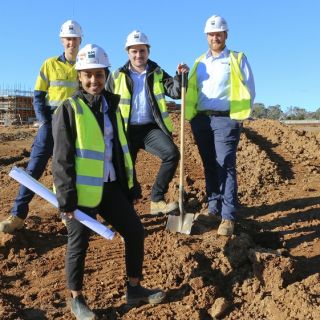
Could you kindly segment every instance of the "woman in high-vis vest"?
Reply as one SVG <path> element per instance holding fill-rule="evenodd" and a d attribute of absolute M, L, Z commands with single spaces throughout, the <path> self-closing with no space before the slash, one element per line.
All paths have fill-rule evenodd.
<path fill-rule="evenodd" d="M 165 296 L 164 292 L 145 288 L 140 285 L 144 253 L 144 231 L 140 220 L 134 209 L 133 202 L 135 196 L 133 180 L 133 166 L 126 139 L 122 118 L 118 106 L 120 97 L 104 90 L 106 78 L 109 73 L 109 60 L 104 50 L 96 45 L 88 44 L 78 52 L 76 64 L 80 89 L 60 107 L 55 112 L 53 123 L 54 148 L 53 157 L 53 178 L 60 210 L 66 219 L 68 234 L 68 240 L 66 258 L 66 275 L 68 288 L 71 292 L 71 311 L 77 319 L 95 319 L 95 315 L 87 305 L 82 293 L 85 260 L 90 234 L 90 230 L 74 218 L 74 212 L 78 207 L 93 218 L 98 213 L 115 228 L 124 239 L 126 256 L 125 261 L 128 280 L 127 285 L 126 301 L 130 306 L 142 302 L 156 304 L 161 302 Z"/>
<path fill-rule="evenodd" d="M 241 131 L 241 123 L 237 120 L 243 120 L 249 118 L 255 95 L 255 87 L 252 72 L 246 57 L 241 53 L 230 51 L 226 46 L 228 27 L 226 22 L 222 17 L 215 15 L 207 20 L 204 32 L 206 33 L 209 47 L 208 51 L 196 60 L 190 73 L 186 98 L 186 117 L 190 122 L 194 137 L 197 144 L 204 168 L 206 187 L 206 193 L 208 200 L 208 211 L 198 216 L 198 221 L 207 224 L 213 225 L 220 222 L 217 234 L 224 236 L 231 236 L 234 231 L 234 224 L 238 207 L 237 192 L 236 161 L 236 153 Z"/>

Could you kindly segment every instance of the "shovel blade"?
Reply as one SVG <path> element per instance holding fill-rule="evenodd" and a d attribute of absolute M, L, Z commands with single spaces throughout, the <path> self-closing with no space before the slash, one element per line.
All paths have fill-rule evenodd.
<path fill-rule="evenodd" d="M 183 219 L 182 227 L 180 232 L 184 234 L 188 234 L 188 236 L 191 232 L 192 227 L 193 225 L 194 217 L 195 215 L 191 213 L 185 213 Z"/>
<path fill-rule="evenodd" d="M 194 214 L 190 213 L 185 213 L 183 214 L 179 213 L 179 215 L 169 215 L 167 220 L 166 229 L 167 230 L 173 233 L 177 233 L 190 234 L 193 224 L 194 218 Z"/>
<path fill-rule="evenodd" d="M 181 214 L 177 215 L 171 215 L 173 214 L 169 215 L 168 215 L 166 227 L 166 231 L 167 230 L 173 233 L 180 232 L 182 227 L 182 218 Z"/>

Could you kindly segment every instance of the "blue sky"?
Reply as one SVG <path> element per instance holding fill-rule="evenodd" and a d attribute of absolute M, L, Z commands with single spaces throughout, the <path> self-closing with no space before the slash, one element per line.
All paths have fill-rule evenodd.
<path fill-rule="evenodd" d="M 63 49 L 58 37 L 61 24 L 68 19 L 75 19 L 81 24 L 84 34 L 82 45 L 94 43 L 103 47 L 109 55 L 113 70 L 125 63 L 127 57 L 124 47 L 126 37 L 132 30 L 137 29 L 147 34 L 151 43 L 150 59 L 155 61 L 170 74 L 174 73 L 178 62 L 185 62 L 191 67 L 196 57 L 207 50 L 207 43 L 203 31 L 205 22 L 212 14 L 221 14 L 229 24 L 228 48 L 246 53 L 255 77 L 257 95 L 255 102 L 263 103 L 267 106 L 279 104 L 284 112 L 291 106 L 298 106 L 310 111 L 320 108 L 319 94 L 320 90 L 320 61 L 318 57 L 320 51 L 319 22 L 320 2 L 316 0 L 270 0 L 266 1 L 244 0 L 240 1 L 188 0 L 118 0 L 112 1 L 58 0 L 48 1 L 29 0 L 1 1 L 0 38 L 2 42 L 0 56 L 0 89 L 8 87 L 18 87 L 24 90 L 32 90 L 41 64 L 47 58 L 61 53 Z"/>

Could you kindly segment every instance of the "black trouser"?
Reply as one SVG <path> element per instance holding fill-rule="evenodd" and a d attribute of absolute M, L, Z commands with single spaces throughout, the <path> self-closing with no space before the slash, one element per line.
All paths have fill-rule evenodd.
<path fill-rule="evenodd" d="M 148 124 L 144 125 L 130 125 L 130 146 L 133 162 L 135 163 L 139 149 L 143 149 L 148 152 L 160 158 L 162 162 L 151 192 L 151 201 L 157 202 L 164 199 L 164 194 L 168 191 L 168 187 L 175 173 L 180 157 L 179 150 L 171 138 L 167 135 L 155 124 Z"/>
<path fill-rule="evenodd" d="M 125 260 L 127 276 L 141 278 L 144 253 L 144 230 L 140 220 L 136 213 L 133 205 L 125 195 L 117 182 L 104 183 L 104 188 L 102 201 L 98 208 L 91 209 L 80 207 L 79 209 L 92 217 L 96 217 L 96 212 L 109 222 L 124 239 L 125 243 Z M 85 226 L 75 219 L 67 219 L 68 239 L 66 259 L 66 271 L 67 285 L 70 290 L 78 291 L 82 289 L 84 273 L 85 260 L 90 234 L 90 229 Z"/>

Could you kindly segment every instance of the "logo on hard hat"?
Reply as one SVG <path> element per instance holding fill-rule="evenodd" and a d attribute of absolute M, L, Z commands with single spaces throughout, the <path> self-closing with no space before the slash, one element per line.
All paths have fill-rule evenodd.
<path fill-rule="evenodd" d="M 95 58 L 95 51 L 89 51 L 88 54 L 88 58 Z"/>
<path fill-rule="evenodd" d="M 215 24 L 215 20 L 212 20 L 211 23 L 212 26 L 216 25 Z"/>
<path fill-rule="evenodd" d="M 137 32 L 135 35 L 134 33 L 134 38 L 137 39 L 139 39 L 139 34 Z"/>

